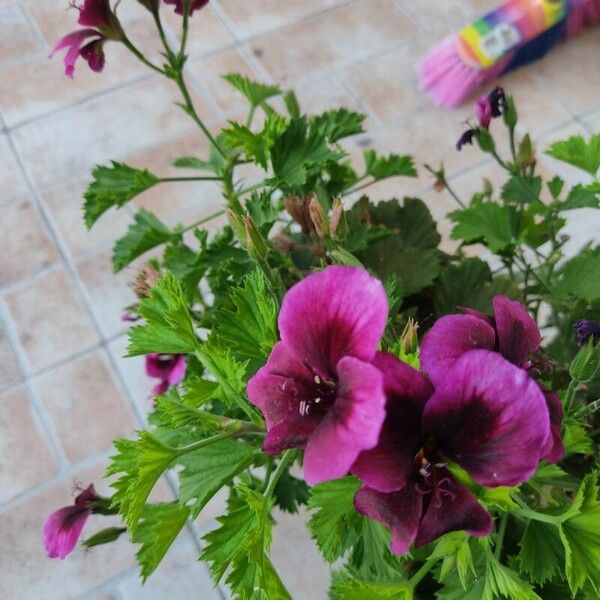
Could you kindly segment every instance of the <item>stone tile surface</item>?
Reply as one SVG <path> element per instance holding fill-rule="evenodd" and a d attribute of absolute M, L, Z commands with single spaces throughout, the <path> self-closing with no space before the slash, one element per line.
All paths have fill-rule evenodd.
<path fill-rule="evenodd" d="M 0 318 L 0 391 L 17 383 L 22 380 L 23 375 L 20 368 L 10 341 L 5 323 Z"/>

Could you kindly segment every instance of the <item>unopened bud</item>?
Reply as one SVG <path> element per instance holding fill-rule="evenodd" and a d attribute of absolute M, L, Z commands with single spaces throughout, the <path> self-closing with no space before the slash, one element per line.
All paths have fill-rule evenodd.
<path fill-rule="evenodd" d="M 152 288 L 160 278 L 161 273 L 148 263 L 139 271 L 132 283 L 132 288 L 139 299 L 148 297 Z"/>
<path fill-rule="evenodd" d="M 343 213 L 343 204 L 341 198 L 335 198 L 333 202 L 333 206 L 330 221 L 330 230 L 332 237 L 336 237 Z"/>
<path fill-rule="evenodd" d="M 407 354 L 412 354 L 417 351 L 418 343 L 418 334 L 417 336 L 418 327 L 417 323 L 410 317 L 401 335 L 400 341 L 403 352 Z"/>
<path fill-rule="evenodd" d="M 489 179 L 484 177 L 483 182 L 483 194 L 488 197 L 491 197 L 493 194 L 493 185 Z"/>
<path fill-rule="evenodd" d="M 250 216 L 246 216 L 244 220 L 246 245 L 246 249 L 249 255 L 256 260 L 264 261 L 266 259 L 268 252 L 268 245 L 258 230 L 253 220 Z"/>
<path fill-rule="evenodd" d="M 277 248 L 283 252 L 288 253 L 292 251 L 295 247 L 295 243 L 293 239 L 287 235 L 280 233 L 273 238 L 273 242 L 276 248 Z"/>
<path fill-rule="evenodd" d="M 486 129 L 480 128 L 475 131 L 475 136 L 480 147 L 483 152 L 490 153 L 495 151 L 495 143 L 492 134 Z"/>
<path fill-rule="evenodd" d="M 230 207 L 227 208 L 227 213 L 229 224 L 238 240 L 242 243 L 244 243 L 246 236 L 246 230 L 245 225 L 243 219 L 238 212 L 237 212 Z"/>
<path fill-rule="evenodd" d="M 309 205 L 311 200 L 311 196 L 304 196 L 304 197 L 292 195 L 289 195 L 284 198 L 284 205 L 286 210 L 295 222 L 299 224 L 304 235 L 308 235 L 315 230 L 309 211 Z"/>
<path fill-rule="evenodd" d="M 592 380 L 600 369 L 600 344 L 595 344 L 592 335 L 580 349 L 570 367 L 570 376 L 576 381 L 582 383 L 586 383 Z"/>
<path fill-rule="evenodd" d="M 530 167 L 535 165 L 536 161 L 535 155 L 535 151 L 529 134 L 526 134 L 521 141 L 519 145 L 518 156 L 518 162 L 521 167 L 526 168 Z"/>
<path fill-rule="evenodd" d="M 310 200 L 309 205 L 309 215 L 315 230 L 319 238 L 324 239 L 329 238 L 329 228 L 328 217 L 317 198 L 313 196 Z"/>

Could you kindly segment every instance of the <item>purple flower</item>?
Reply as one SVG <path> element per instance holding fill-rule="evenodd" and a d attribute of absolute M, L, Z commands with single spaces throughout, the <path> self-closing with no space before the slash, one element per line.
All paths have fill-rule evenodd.
<path fill-rule="evenodd" d="M 488 96 L 483 96 L 477 100 L 475 106 L 475 110 L 476 116 L 479 122 L 480 126 L 486 129 L 488 128 L 492 118 L 492 107 Z"/>
<path fill-rule="evenodd" d="M 287 448 L 304 448 L 304 471 L 306 481 L 313 484 L 340 477 L 348 473 L 360 452 L 376 446 L 385 414 L 385 398 L 382 372 L 371 364 L 387 320 L 388 304 L 382 284 L 363 269 L 341 266 L 330 266 L 323 271 L 310 275 L 290 289 L 284 298 L 278 321 L 281 340 L 274 347 L 267 362 L 248 383 L 247 391 L 250 401 L 261 409 L 265 417 L 268 431 L 263 446 L 265 452 L 274 456 Z"/>
<path fill-rule="evenodd" d="M 422 368 L 435 385 L 442 381 L 455 361 L 466 352 L 475 349 L 484 349 L 499 352 L 506 360 L 529 372 L 532 368 L 531 356 L 538 352 L 541 342 L 541 334 L 535 321 L 521 304 L 504 296 L 497 296 L 493 299 L 494 317 L 489 317 L 473 310 L 467 309 L 465 314 L 448 315 L 438 319 L 424 338 L 420 355 Z M 552 431 L 546 443 L 546 459 L 551 462 L 555 462 L 563 458 L 564 450 L 560 436 L 560 429 L 563 415 L 562 404 L 554 392 L 541 388 L 546 397 L 552 420 Z"/>
<path fill-rule="evenodd" d="M 191 0 L 190 7 L 190 15 L 192 15 L 195 10 L 199 10 L 208 4 L 209 0 Z M 184 4 L 183 0 L 165 0 L 165 4 L 175 5 L 175 12 L 180 15 L 183 14 Z"/>
<path fill-rule="evenodd" d="M 68 48 L 64 58 L 65 73 L 69 78 L 73 78 L 76 60 L 81 57 L 86 61 L 91 69 L 96 72 L 102 71 L 105 63 L 104 44 L 107 39 L 120 40 L 124 35 L 117 19 L 110 7 L 109 0 L 84 0 L 83 6 L 75 6 L 79 11 L 78 24 L 86 28 L 67 34 L 59 40 L 51 50 L 50 58 L 59 50 Z"/>
<path fill-rule="evenodd" d="M 462 134 L 458 141 L 456 145 L 457 150 L 460 151 L 464 145 L 473 143 L 473 139 L 477 133 L 478 130 L 475 128 L 470 128 Z"/>
<path fill-rule="evenodd" d="M 506 102 L 506 97 L 504 89 L 501 87 L 497 86 L 487 97 L 490 107 L 491 112 L 491 116 L 494 118 L 501 116 L 505 108 Z"/>
<path fill-rule="evenodd" d="M 148 376 L 161 379 L 160 381 L 152 390 L 154 394 L 159 395 L 164 393 L 171 387 L 180 383 L 184 379 L 186 371 L 186 358 L 184 354 L 159 354 L 154 353 L 146 355 L 146 372 Z"/>
<path fill-rule="evenodd" d="M 456 360 L 434 390 L 425 376 L 388 354 L 379 354 L 373 364 L 382 370 L 387 398 L 387 414 L 377 447 L 361 453 L 352 470 L 364 483 L 354 499 L 358 512 L 385 524 L 392 532 L 391 550 L 398 554 L 406 553 L 412 544 L 419 547 L 450 531 L 465 530 L 473 536 L 485 536 L 492 530 L 492 518 L 467 488 L 453 477 L 447 466 L 448 460 L 457 463 L 480 485 L 488 487 L 517 485 L 533 475 L 542 456 L 541 450 L 549 434 L 549 416 L 544 395 L 527 373 L 511 364 L 496 353 L 483 350 L 472 350 Z"/>
<path fill-rule="evenodd" d="M 75 547 L 85 524 L 92 511 L 91 503 L 102 499 L 96 493 L 92 483 L 75 498 L 74 505 L 61 508 L 50 515 L 44 526 L 44 546 L 49 557 L 64 559 Z"/>
<path fill-rule="evenodd" d="M 576 330 L 578 345 L 580 347 L 584 346 L 591 337 L 593 343 L 600 342 L 600 324 L 590 320 L 582 319 L 575 322 L 574 329 Z"/>

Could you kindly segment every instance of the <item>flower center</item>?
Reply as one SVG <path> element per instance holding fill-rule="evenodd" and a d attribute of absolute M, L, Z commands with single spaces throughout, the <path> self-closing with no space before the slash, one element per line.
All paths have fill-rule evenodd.
<path fill-rule="evenodd" d="M 435 443 L 431 438 L 425 445 L 415 456 L 414 463 L 419 476 L 417 483 L 415 483 L 415 488 L 418 493 L 424 496 L 431 495 L 431 499 L 437 508 L 441 508 L 444 498 L 449 498 L 453 501 L 456 497 L 456 493 L 453 491 L 454 483 L 448 472 L 446 464 L 439 459 L 435 450 Z"/>
<path fill-rule="evenodd" d="M 328 379 L 314 373 L 313 378 L 313 384 L 311 387 L 312 397 L 306 398 L 300 401 L 298 409 L 301 416 L 313 416 L 317 414 L 325 414 L 331 407 L 335 401 L 337 393 L 336 389 L 337 385 L 333 379 Z"/>

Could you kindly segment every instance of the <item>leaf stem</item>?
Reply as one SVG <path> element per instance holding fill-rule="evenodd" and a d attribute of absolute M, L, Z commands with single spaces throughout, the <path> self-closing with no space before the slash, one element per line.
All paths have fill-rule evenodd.
<path fill-rule="evenodd" d="M 284 453 L 280 462 L 277 467 L 273 473 L 265 490 L 264 496 L 267 498 L 271 497 L 278 481 L 295 457 L 296 453 L 294 449 L 287 449 Z"/>
<path fill-rule="evenodd" d="M 496 539 L 494 551 L 494 555 L 497 560 L 500 560 L 501 550 L 502 552 L 503 541 L 507 523 L 508 517 L 508 513 L 504 512 L 501 516 Z"/>
<path fill-rule="evenodd" d="M 579 383 L 575 380 L 571 380 L 568 387 L 565 398 L 564 409 L 565 415 L 569 415 L 570 410 L 573 400 L 575 397 Z"/>
<path fill-rule="evenodd" d="M 165 71 L 148 60 L 133 44 L 127 37 L 122 38 L 122 42 L 136 57 L 139 60 L 148 67 L 156 72 L 160 73 L 162 75 L 166 75 Z"/>
<path fill-rule="evenodd" d="M 197 181 L 220 181 L 223 179 L 218 176 L 201 176 L 199 177 L 167 177 L 159 179 L 162 182 L 176 182 Z"/>
<path fill-rule="evenodd" d="M 201 225 L 221 216 L 227 212 L 223 209 L 212 214 L 198 221 L 193 223 L 178 232 L 181 234 L 193 229 L 200 225 Z"/>
<path fill-rule="evenodd" d="M 598 399 L 584 406 L 576 412 L 573 416 L 576 419 L 580 419 L 585 417 L 595 412 L 600 409 L 600 399 Z"/>
<path fill-rule="evenodd" d="M 438 557 L 430 557 L 415 573 L 411 578 L 408 583 L 408 584 L 413 591 L 416 587 L 438 561 Z"/>
<path fill-rule="evenodd" d="M 561 515 L 550 515 L 537 512 L 529 508 L 529 506 L 516 495 L 511 497 L 520 507 L 520 508 L 513 510 L 512 514 L 528 519 L 547 523 L 555 525 L 559 525 L 562 519 Z"/>

